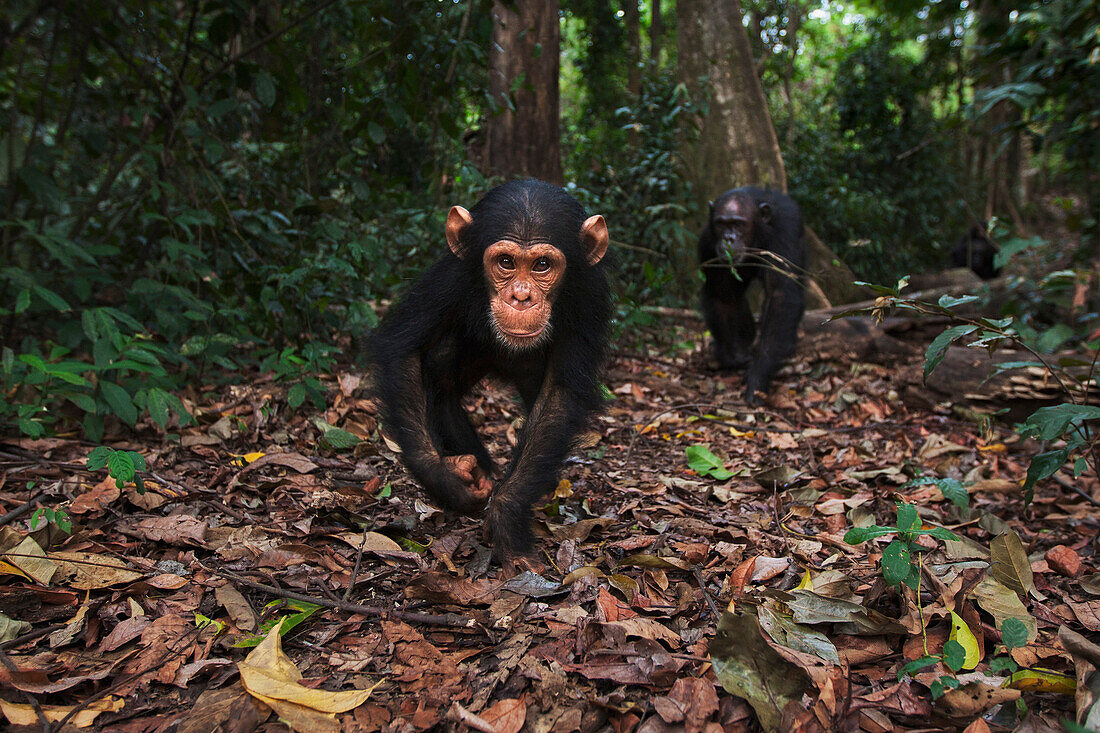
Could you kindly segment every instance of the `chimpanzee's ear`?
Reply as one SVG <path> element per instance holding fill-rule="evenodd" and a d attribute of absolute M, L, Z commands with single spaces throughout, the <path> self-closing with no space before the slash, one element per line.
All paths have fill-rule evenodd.
<path fill-rule="evenodd" d="M 604 218 L 600 215 L 594 215 L 585 220 L 582 226 L 581 239 L 586 251 L 586 260 L 589 265 L 596 265 L 606 254 L 609 243 L 609 233 Z"/>
<path fill-rule="evenodd" d="M 772 211 L 770 205 L 763 201 L 759 206 L 760 218 L 763 223 L 770 223 L 772 216 Z"/>
<path fill-rule="evenodd" d="M 473 221 L 471 214 L 461 206 L 455 205 L 449 211 L 446 222 L 446 238 L 449 247 L 456 257 L 463 259 L 467 252 L 462 240 L 462 234 Z"/>

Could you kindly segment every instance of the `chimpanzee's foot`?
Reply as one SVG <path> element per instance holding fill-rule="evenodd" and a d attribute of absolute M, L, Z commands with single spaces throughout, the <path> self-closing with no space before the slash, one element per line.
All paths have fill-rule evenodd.
<path fill-rule="evenodd" d="M 468 454 L 464 455 L 443 457 L 444 461 L 455 475 L 465 483 L 472 503 L 483 505 L 487 502 L 492 492 L 492 481 L 484 472 L 479 465 L 475 456 Z"/>

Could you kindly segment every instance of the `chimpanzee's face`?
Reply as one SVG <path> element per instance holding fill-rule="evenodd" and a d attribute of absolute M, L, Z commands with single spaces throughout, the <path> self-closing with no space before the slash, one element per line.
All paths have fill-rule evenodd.
<path fill-rule="evenodd" d="M 522 235 L 505 226 L 505 231 L 488 232 L 488 241 L 481 258 L 489 297 L 488 314 L 492 332 L 503 347 L 516 352 L 541 346 L 551 338 L 551 319 L 557 294 L 566 277 L 567 255 L 552 243 L 551 232 L 529 231 Z M 578 235 L 587 266 L 594 266 L 603 258 L 609 243 L 609 235 L 603 216 L 595 215 L 585 220 Z M 461 206 L 453 206 L 449 214 L 446 227 L 448 243 L 453 253 L 461 260 L 469 256 L 462 235 L 473 221 L 472 215 Z"/>
<path fill-rule="evenodd" d="M 711 226 L 716 242 L 718 256 L 724 260 L 728 259 L 734 265 L 739 264 L 744 257 L 747 249 L 753 245 L 755 220 L 756 213 L 753 208 L 751 201 L 737 197 L 719 201 L 712 205 L 711 216 Z"/>

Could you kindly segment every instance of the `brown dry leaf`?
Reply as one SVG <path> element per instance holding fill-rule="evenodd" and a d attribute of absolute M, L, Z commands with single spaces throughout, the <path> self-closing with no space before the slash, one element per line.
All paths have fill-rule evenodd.
<path fill-rule="evenodd" d="M 88 704 L 74 714 L 67 724 L 79 728 L 86 728 L 92 726 L 99 715 L 105 712 L 115 712 L 123 708 L 124 702 L 121 697 L 112 695 Z M 16 704 L 0 699 L 0 710 L 12 725 L 37 726 L 39 720 L 36 712 L 30 704 Z M 55 723 L 66 717 L 76 706 L 64 706 L 42 705 L 41 710 L 48 721 Z"/>
<path fill-rule="evenodd" d="M 258 468 L 269 465 L 276 465 L 288 467 L 302 474 L 309 473 L 318 469 L 317 465 L 298 453 L 269 453 L 244 467 L 238 474 L 238 478 Z"/>
<path fill-rule="evenodd" d="M 664 722 L 671 724 L 683 722 L 685 730 L 691 733 L 705 730 L 707 721 L 718 709 L 719 703 L 713 682 L 705 679 L 693 678 L 681 678 L 676 680 L 667 696 L 656 697 L 653 702 L 655 710 Z"/>
<path fill-rule="evenodd" d="M 785 572 L 790 563 L 790 559 L 785 557 L 772 557 L 760 556 L 755 559 L 755 568 L 751 578 L 753 582 L 767 581 Z"/>
<path fill-rule="evenodd" d="M 600 627 L 619 629 L 628 636 L 632 636 L 665 642 L 676 648 L 681 645 L 681 638 L 679 634 L 656 621 L 645 617 L 638 616 L 629 618 L 599 624 Z"/>
<path fill-rule="evenodd" d="M 973 682 L 949 691 L 937 702 L 937 707 L 953 717 L 962 720 L 969 719 L 979 715 L 992 706 L 1017 699 L 1022 695 L 1019 690 L 991 686 L 981 682 Z"/>
<path fill-rule="evenodd" d="M 58 564 L 60 576 L 72 579 L 64 584 L 71 588 L 81 590 L 90 590 L 106 588 L 116 585 L 134 582 L 143 578 L 142 573 L 128 569 L 124 561 L 116 557 L 83 552 L 52 552 L 47 555 Z"/>
<path fill-rule="evenodd" d="M 1067 600 L 1067 603 L 1080 623 L 1088 630 L 1096 632 L 1100 632 L 1100 601 L 1086 601 L 1079 603 Z"/>
<path fill-rule="evenodd" d="M 81 515 L 94 512 L 99 512 L 121 496 L 121 491 L 117 486 L 114 479 L 108 476 L 102 481 L 74 498 L 68 508 L 69 514 Z"/>
<path fill-rule="evenodd" d="M 347 543 L 357 550 L 361 549 L 365 552 L 404 552 L 403 548 L 396 542 L 387 536 L 376 532 L 341 532 L 332 536 Z"/>
<path fill-rule="evenodd" d="M 242 731 L 253 730 L 271 715 L 270 709 L 247 693 L 238 681 L 234 685 L 221 689 L 203 691 L 178 726 L 175 733 L 209 733 L 216 730 L 231 730 Z"/>
<path fill-rule="evenodd" d="M 987 723 L 981 718 L 977 718 L 964 729 L 963 733 L 990 733 L 990 729 Z"/>
<path fill-rule="evenodd" d="M 501 584 L 484 579 L 474 581 L 469 578 L 458 578 L 439 571 L 419 573 L 405 589 L 405 598 L 429 600 L 436 603 L 449 603 L 466 606 L 473 604 L 490 605 L 495 598 Z"/>
<path fill-rule="evenodd" d="M 149 517 L 139 521 L 127 528 L 128 532 L 155 542 L 163 542 L 173 545 L 193 545 L 204 546 L 208 523 L 193 516 L 181 515 L 173 515 L 162 517 Z"/>
<path fill-rule="evenodd" d="M 523 728 L 526 718 L 527 707 L 525 695 L 519 698 L 499 700 L 490 707 L 480 713 L 479 717 L 493 726 L 495 733 L 518 733 Z"/>
<path fill-rule="evenodd" d="M 236 626 L 243 631 L 251 631 L 257 628 L 257 621 L 255 613 L 244 596 L 231 585 L 224 585 L 215 589 L 215 597 L 218 603 L 224 607 Z"/>
<path fill-rule="evenodd" d="M 2 557 L 5 562 L 15 567 L 23 574 L 42 585 L 49 585 L 50 581 L 59 569 L 57 564 L 47 559 L 47 555 L 35 540 L 30 537 L 26 537 L 14 547 L 6 551 Z"/>
<path fill-rule="evenodd" d="M 294 664 L 282 651 L 280 631 L 284 619 L 280 619 L 263 640 L 238 666 L 243 686 L 248 692 L 273 708 L 279 716 L 289 721 L 296 730 L 327 730 L 339 727 L 335 720 L 335 714 L 353 709 L 367 700 L 374 688 L 336 692 L 309 688 L 300 684 L 302 674 Z M 296 728 L 296 723 L 315 727 Z"/>
<path fill-rule="evenodd" d="M 993 539 L 990 546 L 991 556 L 991 573 L 994 578 L 1007 587 L 1023 596 L 1034 591 L 1034 579 L 1027 553 L 1017 533 L 1009 531 Z"/>

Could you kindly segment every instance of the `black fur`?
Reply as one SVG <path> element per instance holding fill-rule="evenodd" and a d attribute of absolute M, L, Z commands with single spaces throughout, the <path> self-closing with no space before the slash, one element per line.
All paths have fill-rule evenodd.
<path fill-rule="evenodd" d="M 715 352 L 721 369 L 746 369 L 745 396 L 750 403 L 758 402 L 757 392 L 767 392 L 775 372 L 796 347 L 798 327 L 805 308 L 805 296 L 800 274 L 806 267 L 806 249 L 799 206 L 789 197 L 779 191 L 748 187 L 726 191 L 713 202 L 709 219 L 700 236 L 697 252 L 705 277 L 702 293 L 702 308 L 707 325 L 715 340 Z M 743 205 L 753 219 L 751 241 L 743 242 L 722 215 L 731 205 Z M 747 285 L 758 276 L 762 276 L 765 296 L 758 340 L 753 317 L 746 295 Z M 776 272 L 776 260 L 751 250 L 765 251 L 778 255 L 790 263 L 785 272 Z M 738 258 L 731 267 L 728 258 Z"/>
<path fill-rule="evenodd" d="M 371 336 L 367 348 L 387 431 L 402 448 L 404 461 L 415 478 L 443 508 L 470 513 L 480 508 L 457 476 L 442 462 L 442 456 L 474 454 L 486 475 L 493 475 L 493 464 L 460 401 L 486 374 L 516 386 L 528 414 L 525 429 L 501 480 L 496 481 L 486 518 L 487 530 L 499 558 L 511 558 L 531 549 L 531 505 L 556 487 L 560 468 L 586 418 L 602 406 L 599 372 L 606 351 L 611 310 L 610 293 L 603 262 L 589 266 L 579 234 L 586 216 L 582 206 L 562 189 L 538 180 L 510 182 L 489 191 L 470 211 L 473 220 L 462 235 L 463 259 L 448 252 L 415 281 Z M 506 233 L 518 238 L 545 237 L 566 255 L 566 269 L 550 318 L 550 337 L 537 347 L 518 351 L 500 343 L 489 321 L 489 292 L 482 265 L 482 252 Z"/>
<path fill-rule="evenodd" d="M 952 264 L 956 267 L 968 267 L 983 280 L 991 279 L 999 275 L 1000 269 L 994 266 L 994 259 L 1000 248 L 986 235 L 986 227 L 982 224 L 974 224 L 968 232 L 951 251 Z"/>

